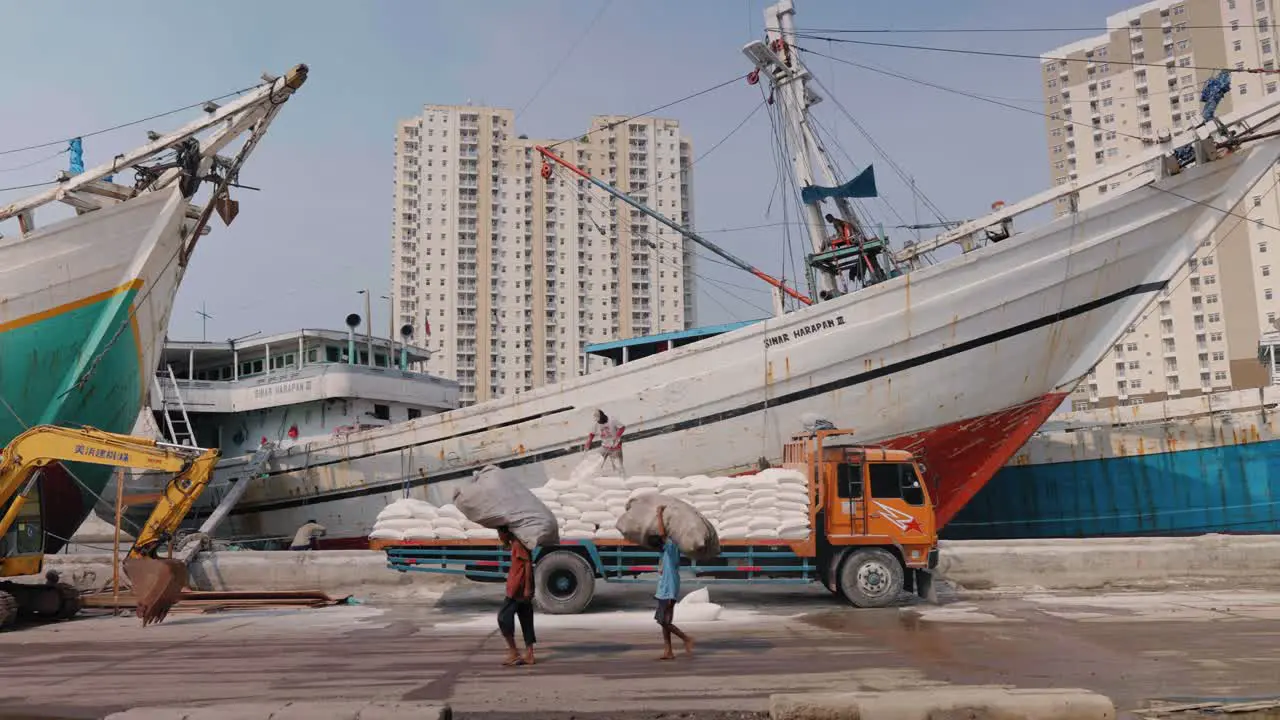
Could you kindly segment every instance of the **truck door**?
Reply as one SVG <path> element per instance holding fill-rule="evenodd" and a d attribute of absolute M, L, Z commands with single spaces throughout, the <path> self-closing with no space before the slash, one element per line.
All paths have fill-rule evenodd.
<path fill-rule="evenodd" d="M 823 493 L 826 499 L 827 537 L 862 535 L 864 530 L 863 505 L 864 467 L 860 462 L 840 461 L 825 464 L 824 471 L 828 474 L 826 487 L 830 488 L 834 487 L 834 492 Z"/>
<path fill-rule="evenodd" d="M 867 464 L 870 495 L 868 511 L 868 535 L 888 536 L 905 545 L 931 543 L 934 534 L 933 517 L 925 497 L 921 479 L 917 473 L 914 464 L 907 462 L 881 462 Z"/>

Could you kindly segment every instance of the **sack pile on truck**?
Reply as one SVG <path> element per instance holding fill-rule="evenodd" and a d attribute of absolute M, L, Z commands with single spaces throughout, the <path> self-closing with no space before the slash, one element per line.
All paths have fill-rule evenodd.
<path fill-rule="evenodd" d="M 681 500 L 658 493 L 646 493 L 637 496 L 628 501 L 625 512 L 617 521 L 616 528 L 626 539 L 635 544 L 656 549 L 661 548 L 661 537 L 658 525 L 658 508 L 662 507 L 662 520 L 668 535 L 679 547 L 683 554 L 699 561 L 712 560 L 720 554 L 719 540 L 715 527 L 691 505 Z"/>
<path fill-rule="evenodd" d="M 623 478 L 598 475 L 603 459 L 593 453 L 573 471 L 568 479 L 554 479 L 529 491 L 554 516 L 559 538 L 606 540 L 625 539 L 616 526 L 631 499 L 655 492 L 687 503 L 712 525 L 719 538 L 746 541 L 804 540 L 810 536 L 809 489 L 804 474 L 776 467 L 754 475 L 733 477 L 712 477 L 701 475 L 684 477 L 638 476 Z M 383 510 L 370 537 L 374 539 L 405 540 L 496 538 L 496 532 L 482 527 L 451 504 L 439 508 L 420 500 L 399 500 Z"/>
<path fill-rule="evenodd" d="M 490 465 L 481 469 L 471 482 L 455 493 L 454 504 L 467 519 L 484 527 L 495 530 L 505 525 L 527 549 L 543 546 L 551 546 L 560 543 L 557 519 L 550 509 L 529 490 L 500 468 Z"/>
<path fill-rule="evenodd" d="M 468 520 L 458 508 L 451 504 L 439 507 L 425 501 L 411 498 L 404 498 L 390 503 L 378 515 L 368 538 L 374 540 L 415 541 L 434 540 L 497 539 L 497 532 Z"/>

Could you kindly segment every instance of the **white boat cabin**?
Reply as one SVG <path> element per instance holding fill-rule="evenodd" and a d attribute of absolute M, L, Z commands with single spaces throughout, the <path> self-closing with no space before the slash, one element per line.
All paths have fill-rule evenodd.
<path fill-rule="evenodd" d="M 238 341 L 166 341 L 149 402 L 159 433 L 179 443 L 220 448 L 226 458 L 254 452 L 265 440 L 284 447 L 332 435 L 401 422 L 458 408 L 459 384 L 424 372 L 430 350 L 376 337 L 369 339 L 342 331 L 307 329 L 294 332 Z"/>

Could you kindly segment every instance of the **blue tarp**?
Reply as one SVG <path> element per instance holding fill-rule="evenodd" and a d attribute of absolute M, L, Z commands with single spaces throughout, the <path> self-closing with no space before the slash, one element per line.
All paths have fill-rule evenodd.
<path fill-rule="evenodd" d="M 807 186 L 802 189 L 802 201 L 806 204 L 814 204 L 824 199 L 835 198 L 868 198 L 877 196 L 873 165 L 868 167 L 851 180 L 844 184 L 836 187 Z"/>
<path fill-rule="evenodd" d="M 72 175 L 83 173 L 84 171 L 82 148 L 82 139 L 78 137 L 70 140 L 68 149 L 70 154 L 69 165 L 69 170 Z"/>
<path fill-rule="evenodd" d="M 1203 105 L 1202 114 L 1203 119 L 1207 121 L 1213 118 L 1217 107 L 1224 97 L 1229 93 L 1231 85 L 1230 71 L 1222 69 L 1218 74 L 1206 81 L 1201 93 L 1200 99 Z"/>

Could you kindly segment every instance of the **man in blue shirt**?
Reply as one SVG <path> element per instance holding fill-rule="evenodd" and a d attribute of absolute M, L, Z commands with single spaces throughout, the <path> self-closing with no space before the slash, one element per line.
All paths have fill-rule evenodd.
<path fill-rule="evenodd" d="M 673 624 L 674 608 L 678 598 L 680 582 L 679 570 L 680 566 L 680 553 L 678 545 L 668 536 L 663 517 L 664 506 L 657 506 L 657 525 L 662 546 L 660 557 L 658 589 L 655 595 L 657 601 L 656 620 L 663 629 L 664 653 L 659 660 L 674 660 L 671 638 L 673 634 L 682 640 L 687 654 L 692 654 L 694 645 L 692 638 Z"/>

